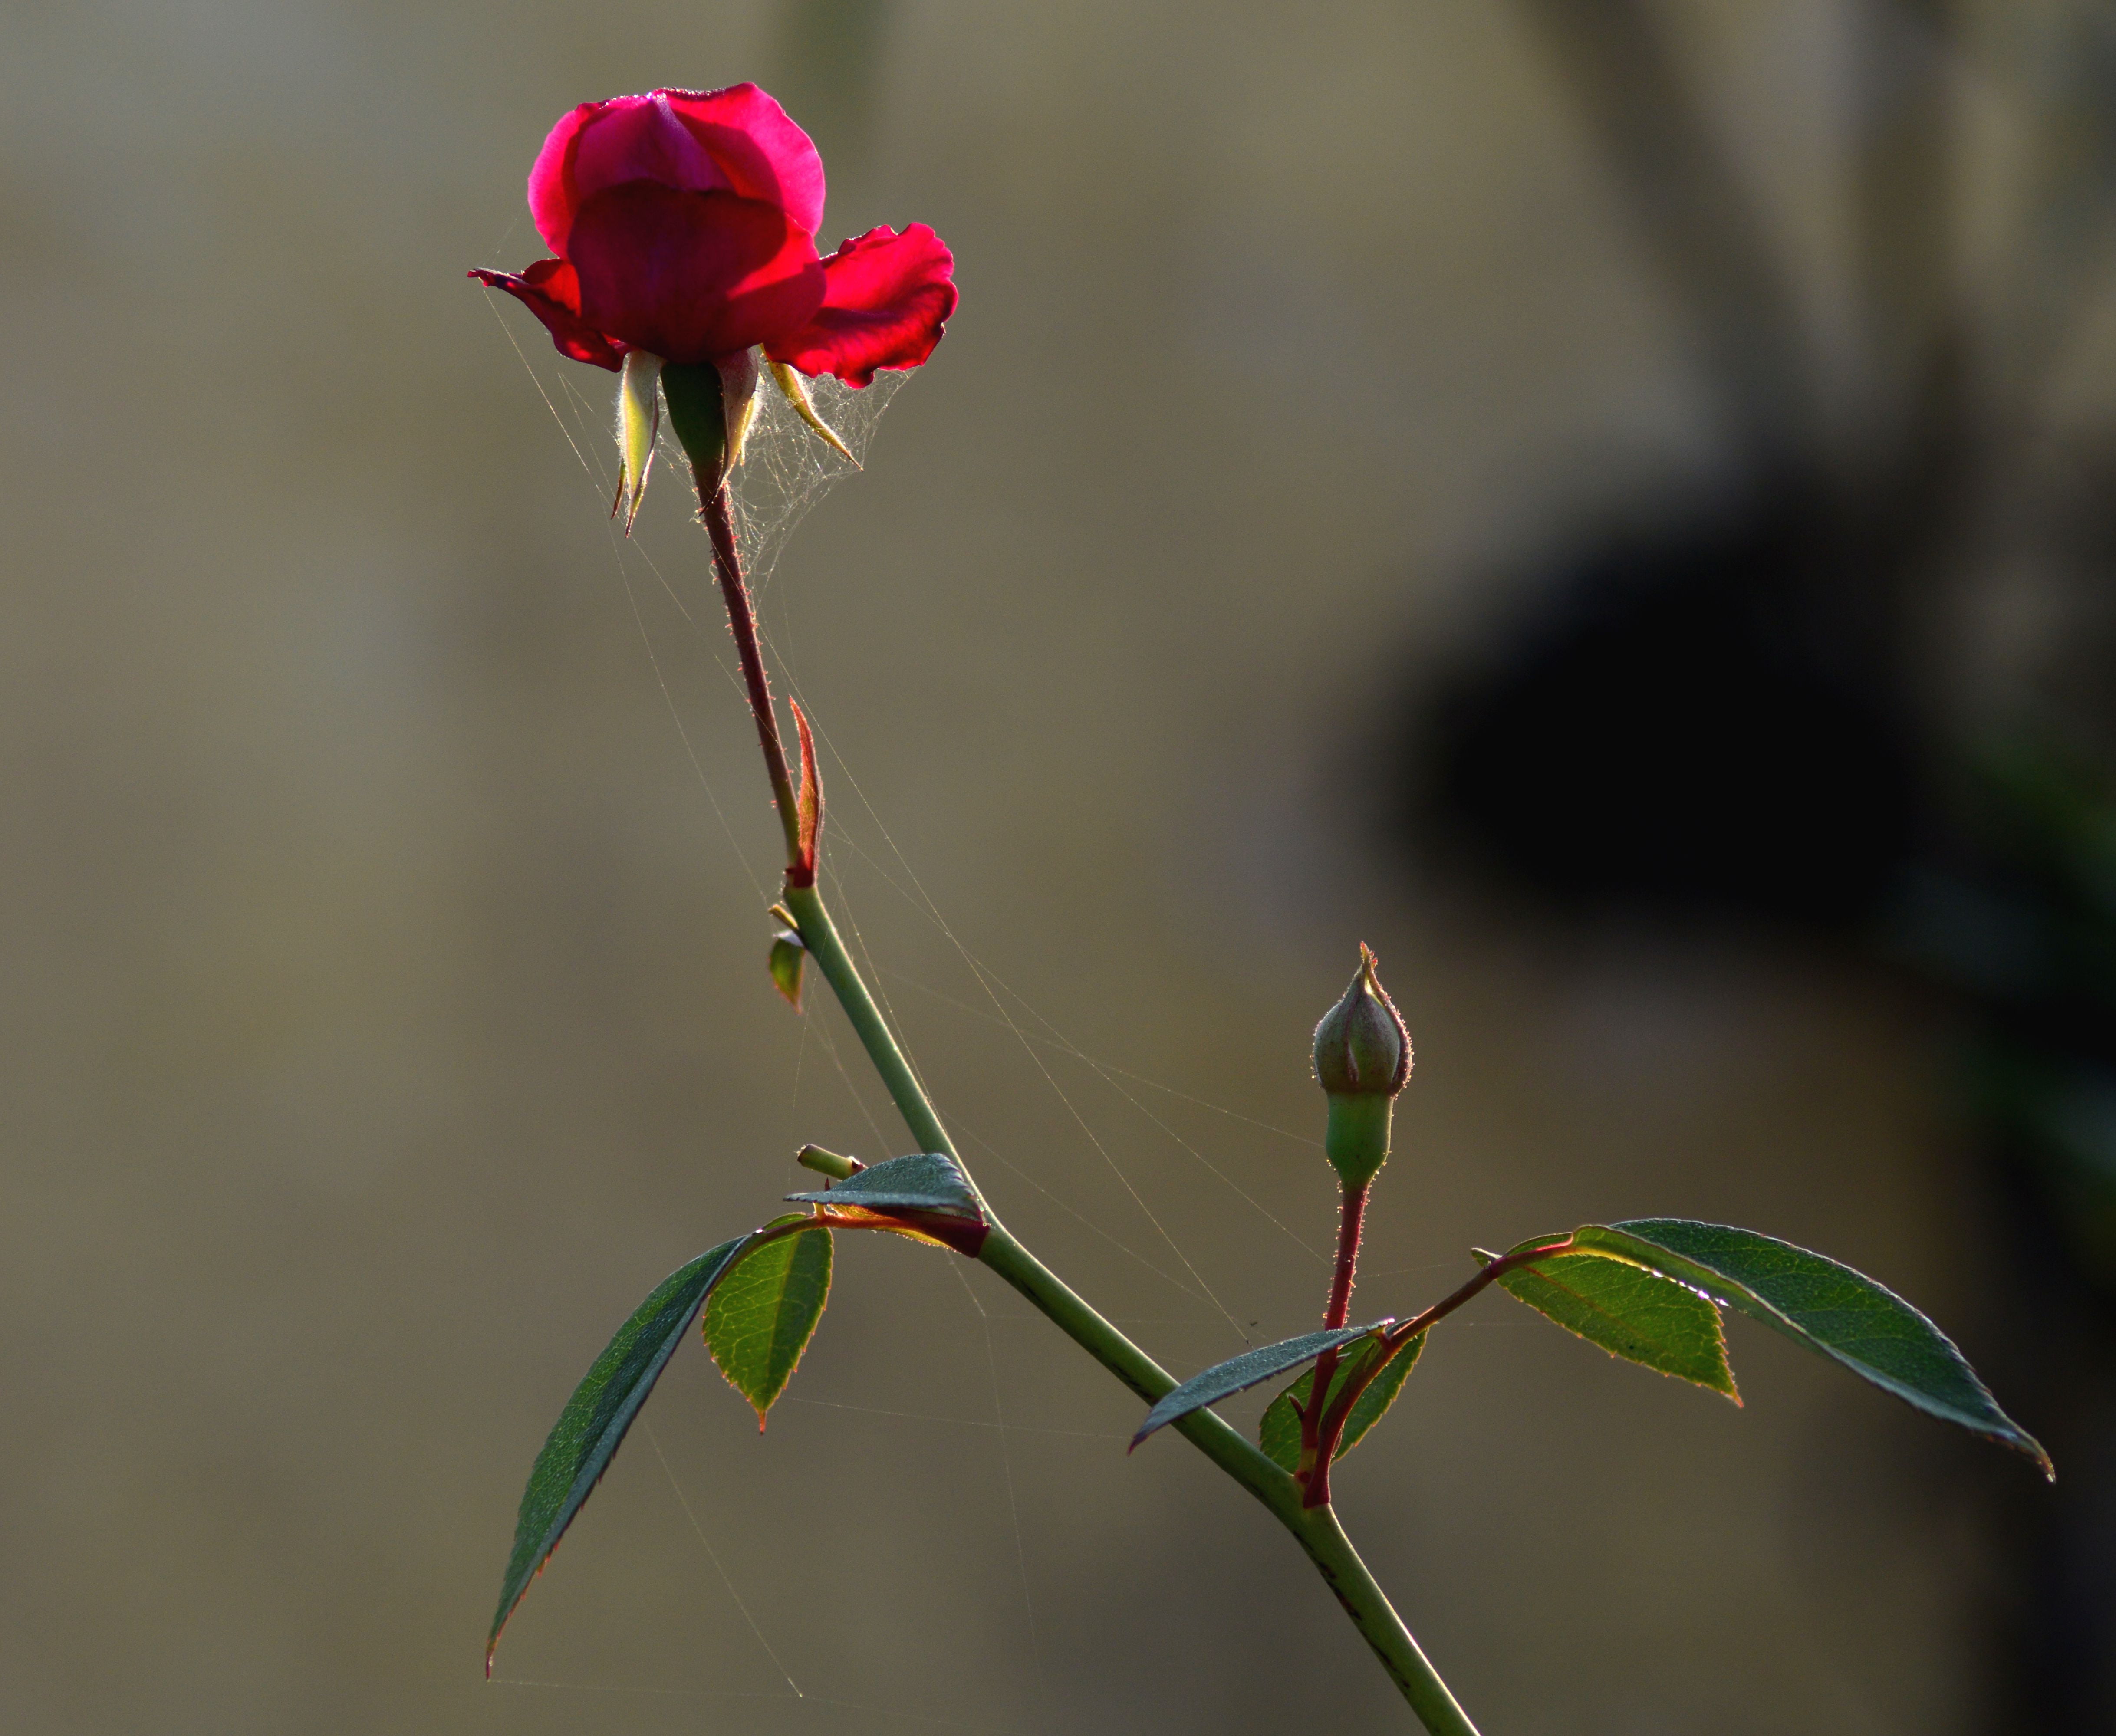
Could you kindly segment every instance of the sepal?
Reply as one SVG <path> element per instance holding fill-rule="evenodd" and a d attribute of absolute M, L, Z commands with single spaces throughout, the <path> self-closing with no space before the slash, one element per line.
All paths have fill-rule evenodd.
<path fill-rule="evenodd" d="M 626 535 L 629 534 L 645 493 L 660 423 L 660 382 L 664 366 L 663 357 L 635 349 L 626 354 L 621 370 L 617 406 L 617 435 L 623 467 L 611 517 L 623 515 Z"/>
<path fill-rule="evenodd" d="M 753 349 L 745 349 L 716 362 L 721 378 L 727 457 L 726 468 L 729 474 L 743 462 L 748 436 L 757 413 L 756 395 L 759 374 L 757 353 Z"/>
<path fill-rule="evenodd" d="M 814 406 L 805 378 L 787 364 L 770 361 L 768 369 L 774 381 L 802 421 L 833 449 L 858 468 L 858 462 L 842 439 L 822 419 Z"/>

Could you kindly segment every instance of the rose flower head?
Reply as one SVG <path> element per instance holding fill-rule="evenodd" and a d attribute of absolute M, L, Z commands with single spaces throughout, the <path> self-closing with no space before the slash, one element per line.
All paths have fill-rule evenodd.
<path fill-rule="evenodd" d="M 554 255 L 515 274 L 475 269 L 469 275 L 515 296 L 541 319 L 562 355 L 625 374 L 619 418 L 628 474 L 620 491 L 636 511 L 659 418 L 654 386 L 664 363 L 715 365 L 727 385 L 728 466 L 738 462 L 761 349 L 774 379 L 817 433 L 844 448 L 812 411 L 803 377 L 830 373 L 857 388 L 870 384 L 877 369 L 913 369 L 927 360 L 957 302 L 951 252 L 927 225 L 876 227 L 821 258 L 816 246 L 826 196 L 823 164 L 812 141 L 762 90 L 743 84 L 705 93 L 669 89 L 580 105 L 548 135 L 528 177 L 528 200 L 536 227 Z"/>

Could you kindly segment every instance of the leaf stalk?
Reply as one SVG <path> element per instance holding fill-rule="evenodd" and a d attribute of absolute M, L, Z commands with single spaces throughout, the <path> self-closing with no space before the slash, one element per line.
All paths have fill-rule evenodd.
<path fill-rule="evenodd" d="M 1359 1397 L 1403 1348 L 1437 1322 L 1460 1308 L 1506 1273 L 1542 1258 L 1568 1250 L 1575 1239 L 1570 1235 L 1493 1260 L 1451 1295 L 1390 1330 L 1383 1338 L 1384 1353 L 1373 1358 L 1348 1381 L 1346 1389 L 1333 1404 L 1322 1426 L 1335 1444 Z"/>

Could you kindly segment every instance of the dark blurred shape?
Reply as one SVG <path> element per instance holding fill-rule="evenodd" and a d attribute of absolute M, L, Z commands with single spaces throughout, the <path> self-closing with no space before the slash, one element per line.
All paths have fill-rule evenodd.
<path fill-rule="evenodd" d="M 1585 551 L 1535 612 L 1500 642 L 1488 661 L 1445 689 L 1434 718 L 1418 720 L 1437 743 L 1431 799 L 1519 882 L 1564 908 L 1758 915 L 1842 928 L 1871 918 L 1902 872 L 1917 828 L 1911 752 L 1886 679 L 1832 656 L 1828 622 L 1789 596 L 1785 576 L 1828 558 L 1815 544 L 1810 498 L 1787 486 L 1732 512 L 1613 535 Z"/>
<path fill-rule="evenodd" d="M 1552 550 L 1528 614 L 1497 637 L 1413 726 L 1428 767 L 1420 801 L 1528 887 L 1568 908 L 1747 915 L 1845 929 L 1872 918 L 1904 868 L 1920 828 L 1918 765 L 1930 725 L 1914 709 L 1906 629 L 1926 573 L 1974 510 L 1962 475 L 1972 452 L 1961 387 L 1966 332 L 1941 296 L 1952 232 L 1952 109 L 1944 9 L 1928 1 L 1860 8 L 1853 178 L 1873 438 L 1847 458 L 1820 417 L 1815 365 L 1789 273 L 1655 9 L 1640 0 L 1521 0 L 1562 90 L 1592 140 L 1723 414 L 1736 481 L 1716 493 L 1687 484 L 1633 515 L 1630 528 Z"/>
<path fill-rule="evenodd" d="M 2081 756 L 2040 737 L 2011 737 L 1976 755 L 1966 765 L 1952 829 L 1898 912 L 1894 938 L 1903 955 L 1960 995 L 1965 1011 L 1958 1092 L 1979 1133 L 1998 1206 L 1990 1223 L 2011 1257 L 2004 1357 L 1993 1375 L 2033 1395 L 2063 1477 L 2050 1500 L 2002 1490 L 2001 1522 L 2014 1543 L 2016 1582 L 2002 1621 L 2006 1715 L 1992 1729 L 2064 1730 L 2105 1729 L 2116 1692 L 2116 1598 L 2105 1565 L 2116 1543 L 2116 803 L 2108 780 Z"/>
<path fill-rule="evenodd" d="M 2006 1166 L 2023 1178 L 2037 1245 L 2063 1242 L 2077 1274 L 2104 1307 L 2116 1307 L 2116 801 L 2093 768 L 2047 743 L 2009 740 L 1972 762 L 1957 827 L 1944 854 L 1927 862 L 1895 924 L 1904 953 L 1934 978 L 1953 987 L 1974 1011 L 1965 1094 Z"/>
<path fill-rule="evenodd" d="M 2107 1729 L 2116 1692 L 2116 465 L 2107 442 L 2030 446 L 2103 282 L 2116 221 L 2116 18 L 2098 6 L 2041 7 L 2002 42 L 1945 0 L 1872 0 L 1850 11 L 1856 47 L 1847 172 L 1861 358 L 1852 439 L 1822 413 L 1824 370 L 1770 236 L 1666 26 L 1670 12 L 1640 0 L 1520 0 L 1719 405 L 1734 485 L 1713 501 L 1686 483 L 1545 553 L 1525 609 L 1469 653 L 1409 723 L 1408 834 L 1442 837 L 1562 916 L 1764 922 L 1914 970 L 1958 1008 L 1959 1115 L 1981 1157 L 2000 1281 L 1977 1328 L 1986 1366 L 2056 1458 L 2058 1490 L 1965 1483 L 2014 1568 L 2007 1608 L 1996 1618 L 1982 1726 L 1995 1732 Z M 2026 99 L 2017 244 L 1998 300 L 1964 293 L 1959 140 L 1966 57 L 2008 53 Z M 2003 619 L 2026 572 L 2046 627 L 2032 657 L 2008 654 L 1982 626 Z"/>

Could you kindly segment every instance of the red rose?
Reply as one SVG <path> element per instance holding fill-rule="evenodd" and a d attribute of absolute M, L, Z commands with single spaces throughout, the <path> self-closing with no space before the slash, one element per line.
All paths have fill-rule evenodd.
<path fill-rule="evenodd" d="M 544 322 L 562 354 L 614 370 L 636 349 L 675 363 L 717 362 L 761 345 L 769 358 L 811 375 L 830 372 L 854 387 L 868 385 L 876 369 L 917 367 L 929 356 L 957 302 L 951 253 L 929 227 L 878 227 L 819 259 L 814 242 L 824 207 L 825 172 L 814 145 L 766 93 L 745 83 L 711 93 L 665 90 L 581 105 L 552 130 L 530 174 L 527 195 L 536 226 L 554 255 L 514 275 L 479 269 L 469 274 L 518 297 Z"/>

